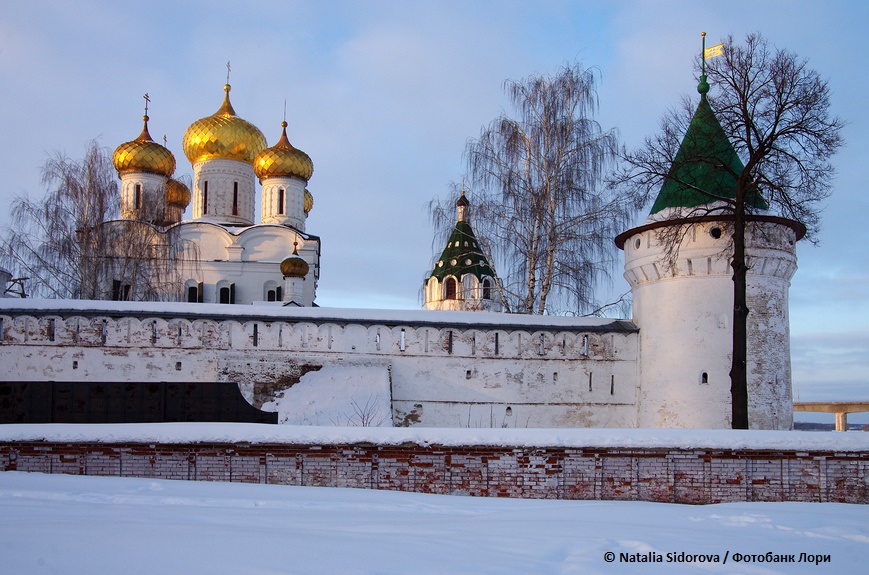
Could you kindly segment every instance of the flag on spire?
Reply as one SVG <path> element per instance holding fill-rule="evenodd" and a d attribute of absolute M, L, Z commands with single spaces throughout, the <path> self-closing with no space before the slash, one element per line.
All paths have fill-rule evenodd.
<path fill-rule="evenodd" d="M 723 55 L 723 48 L 724 44 L 723 43 L 704 49 L 704 59 L 709 59 L 718 56 Z"/>

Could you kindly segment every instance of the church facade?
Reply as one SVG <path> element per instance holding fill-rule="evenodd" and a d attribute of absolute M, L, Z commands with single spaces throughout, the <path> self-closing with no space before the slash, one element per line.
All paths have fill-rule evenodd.
<path fill-rule="evenodd" d="M 121 221 L 126 225 L 135 221 L 152 228 L 156 244 L 181 246 L 192 254 L 178 260 L 177 283 L 167 287 L 165 299 L 199 303 L 245 304 L 269 302 L 308 307 L 314 304 L 320 267 L 320 239 L 305 230 L 305 221 L 314 201 L 306 186 L 314 170 L 309 156 L 289 143 L 284 120 L 279 141 L 269 148 L 262 131 L 237 115 L 230 101 L 230 84 L 226 85 L 222 104 L 215 113 L 193 122 L 184 133 L 182 147 L 193 168 L 193 190 L 172 177 L 176 165 L 173 153 L 150 138 L 147 111 L 142 132 L 136 139 L 119 145 L 112 156 L 121 181 Z M 112 279 L 121 289 L 114 289 L 115 299 L 136 300 L 136 283 L 120 277 Z M 255 223 L 257 179 L 261 183 L 259 221 Z M 192 220 L 182 221 L 184 210 L 192 203 Z"/>

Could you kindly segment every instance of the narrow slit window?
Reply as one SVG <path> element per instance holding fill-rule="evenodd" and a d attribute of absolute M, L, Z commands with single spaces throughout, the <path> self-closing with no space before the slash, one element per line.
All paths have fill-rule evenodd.
<path fill-rule="evenodd" d="M 278 188 L 278 200 L 277 213 L 282 216 L 285 212 L 285 190 L 282 188 Z"/>
<path fill-rule="evenodd" d="M 237 216 L 238 214 L 238 182 L 234 182 L 233 187 L 233 198 L 232 211 L 232 215 Z"/>

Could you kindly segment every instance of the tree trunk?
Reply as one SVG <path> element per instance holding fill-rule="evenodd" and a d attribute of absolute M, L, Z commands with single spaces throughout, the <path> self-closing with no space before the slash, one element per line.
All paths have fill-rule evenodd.
<path fill-rule="evenodd" d="M 745 248 L 745 211 L 743 198 L 744 194 L 740 191 L 738 195 L 736 207 L 734 211 L 734 232 L 733 236 L 734 250 L 732 263 L 734 288 L 732 364 L 731 369 L 732 429 L 748 429 L 747 358 L 747 319 L 749 312 L 747 304 L 747 270 Z"/>

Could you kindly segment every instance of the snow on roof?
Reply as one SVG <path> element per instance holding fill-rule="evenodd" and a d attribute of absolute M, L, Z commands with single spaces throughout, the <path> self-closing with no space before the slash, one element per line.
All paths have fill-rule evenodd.
<path fill-rule="evenodd" d="M 471 327 L 511 328 L 633 332 L 638 330 L 631 321 L 603 318 L 544 316 L 487 312 L 362 309 L 310 307 L 211 304 L 179 302 L 130 302 L 46 299 L 13 299 L 0 302 L 0 313 L 68 314 L 105 315 L 143 315 L 151 317 L 176 317 L 272 321 L 311 321 L 345 323 L 349 322 L 394 325 L 465 325 Z"/>
<path fill-rule="evenodd" d="M 559 448 L 587 448 L 706 449 L 814 452 L 869 452 L 869 434 L 857 433 L 741 430 L 669 429 L 578 429 L 524 428 L 520 429 L 464 428 L 423 428 L 327 427 L 233 423 L 159 423 L 152 424 L 0 424 L 0 443 L 18 442 L 145 443 L 179 444 L 194 443 L 238 443 L 312 445 L 350 445 L 354 444 L 444 446 L 474 446 L 520 448 L 550 447 Z"/>

